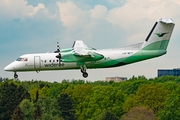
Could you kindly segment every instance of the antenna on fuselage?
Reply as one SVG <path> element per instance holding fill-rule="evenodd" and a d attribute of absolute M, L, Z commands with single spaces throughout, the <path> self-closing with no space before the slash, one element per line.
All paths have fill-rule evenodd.
<path fill-rule="evenodd" d="M 61 64 L 61 60 L 62 62 L 61 57 L 62 59 L 61 55 L 60 50 L 59 42 L 57 42 L 57 50 L 53 53 L 58 53 L 60 54 L 56 55 L 56 58 L 60 59 L 59 60 L 59 67 Z"/>

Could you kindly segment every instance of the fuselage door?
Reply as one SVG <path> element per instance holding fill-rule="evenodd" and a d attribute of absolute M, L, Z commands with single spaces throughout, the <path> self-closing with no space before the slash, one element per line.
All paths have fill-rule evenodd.
<path fill-rule="evenodd" d="M 35 56 L 34 59 L 34 67 L 36 70 L 40 70 L 41 66 L 41 60 L 40 56 Z"/>

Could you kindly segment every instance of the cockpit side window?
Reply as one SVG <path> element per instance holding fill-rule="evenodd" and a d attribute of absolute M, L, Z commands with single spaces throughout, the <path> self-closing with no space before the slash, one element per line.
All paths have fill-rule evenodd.
<path fill-rule="evenodd" d="M 25 58 L 20 58 L 16 59 L 16 61 L 27 61 L 29 59 Z"/>
<path fill-rule="evenodd" d="M 22 61 L 27 61 L 27 58 L 22 58 L 21 62 Z"/>

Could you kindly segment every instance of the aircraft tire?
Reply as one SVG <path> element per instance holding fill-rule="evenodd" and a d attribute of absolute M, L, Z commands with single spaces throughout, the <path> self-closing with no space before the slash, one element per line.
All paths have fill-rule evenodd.
<path fill-rule="evenodd" d="M 84 78 L 87 78 L 88 77 L 88 73 L 84 72 L 83 75 Z"/>
<path fill-rule="evenodd" d="M 18 78 L 18 75 L 16 74 L 14 74 L 14 78 Z"/>

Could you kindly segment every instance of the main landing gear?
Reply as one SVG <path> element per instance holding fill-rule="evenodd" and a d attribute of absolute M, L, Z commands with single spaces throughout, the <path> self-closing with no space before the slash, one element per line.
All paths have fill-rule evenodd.
<path fill-rule="evenodd" d="M 86 72 L 86 68 L 87 69 L 85 65 L 80 67 L 81 69 L 82 75 L 85 79 L 86 78 L 88 77 L 88 73 Z"/>
<path fill-rule="evenodd" d="M 14 78 L 17 79 L 18 77 L 17 73 L 15 71 L 14 73 Z"/>

